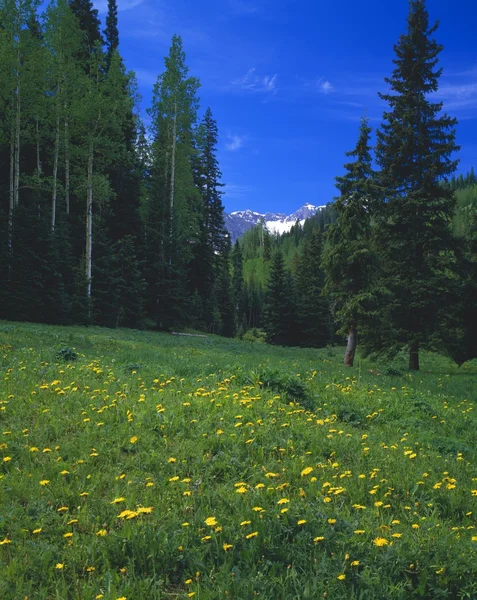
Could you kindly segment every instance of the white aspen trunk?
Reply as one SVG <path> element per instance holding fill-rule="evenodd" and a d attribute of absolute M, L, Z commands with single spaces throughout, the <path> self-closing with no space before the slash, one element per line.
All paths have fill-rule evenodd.
<path fill-rule="evenodd" d="M 17 90 L 16 107 L 16 114 L 15 137 L 15 163 L 14 186 L 14 203 L 17 207 L 19 203 L 20 171 L 20 139 L 21 107 L 20 86 L 20 82 L 18 82 Z"/>
<path fill-rule="evenodd" d="M 65 194 L 66 214 L 69 215 L 70 213 L 70 170 L 69 147 L 69 126 L 68 119 L 66 116 L 64 126 L 64 132 L 65 154 Z M 66 110 L 66 104 L 65 107 Z"/>
<path fill-rule="evenodd" d="M 173 125 L 172 138 L 172 145 L 171 168 L 171 179 L 170 202 L 170 242 L 172 245 L 173 231 L 173 216 L 174 202 L 175 180 L 175 160 L 176 148 L 177 126 L 177 102 L 174 106 L 175 108 Z M 172 251 L 169 257 L 169 265 L 172 261 Z"/>
<path fill-rule="evenodd" d="M 56 224 L 56 215 L 57 193 L 57 178 L 58 170 L 59 154 L 60 132 L 60 117 L 58 112 L 56 119 L 55 147 L 54 152 L 53 178 L 52 195 L 51 218 L 51 232 L 54 233 Z"/>
<path fill-rule="evenodd" d="M 38 116 L 36 119 L 36 147 L 37 167 L 37 172 L 40 174 L 42 171 L 40 157 L 40 142 L 39 131 L 39 127 Z"/>
<path fill-rule="evenodd" d="M 14 202 L 14 157 L 15 153 L 14 132 L 13 126 L 11 131 L 10 150 L 10 179 L 9 202 L 8 229 L 8 247 L 10 252 L 12 251 L 13 241 L 14 210 L 15 205 Z"/>
<path fill-rule="evenodd" d="M 90 141 L 89 148 L 88 162 L 87 185 L 86 221 L 86 257 L 85 274 L 87 286 L 87 297 L 89 301 L 91 297 L 92 259 L 93 229 L 93 145 L 93 141 Z"/>

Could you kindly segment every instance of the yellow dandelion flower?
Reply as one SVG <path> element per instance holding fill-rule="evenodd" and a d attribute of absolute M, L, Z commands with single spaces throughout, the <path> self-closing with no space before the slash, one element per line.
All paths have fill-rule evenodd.
<path fill-rule="evenodd" d="M 380 537 L 378 537 L 373 540 L 373 544 L 378 547 L 382 547 L 388 545 L 389 543 L 387 539 Z"/>
<path fill-rule="evenodd" d="M 125 498 L 123 497 L 119 497 L 117 498 L 115 498 L 112 502 L 111 500 L 110 504 L 117 504 L 125 501 Z"/>
<path fill-rule="evenodd" d="M 154 508 L 155 507 L 138 507 L 136 512 L 138 513 L 136 514 L 150 514 L 153 512 Z"/>
<path fill-rule="evenodd" d="M 397 533 L 393 533 L 391 536 L 391 537 L 398 538 L 402 537 L 402 533 L 401 533 L 395 532 Z"/>
<path fill-rule="evenodd" d="M 240 526 L 245 526 L 251 524 L 251 521 L 249 521 L 245 520 L 247 521 L 242 521 L 240 524 Z"/>
<path fill-rule="evenodd" d="M 214 526 L 217 525 L 217 521 L 216 521 L 215 517 L 208 517 L 205 521 L 206 525 L 210 526 Z"/>
<path fill-rule="evenodd" d="M 287 498 L 282 498 L 276 503 L 279 505 L 285 504 L 290 502 L 291 501 Z"/>
<path fill-rule="evenodd" d="M 11 544 L 12 542 L 12 540 L 6 537 L 1 541 L 0 540 L 0 545 L 4 545 Z"/>
<path fill-rule="evenodd" d="M 103 529 L 99 530 L 96 534 L 98 536 L 99 536 L 103 537 L 107 535 L 107 530 Z"/>
<path fill-rule="evenodd" d="M 189 522 L 185 522 L 183 523 L 182 524 L 183 527 L 187 527 L 191 524 Z"/>
<path fill-rule="evenodd" d="M 63 563 L 57 563 L 55 567 L 56 569 L 60 570 L 64 568 L 65 564 Z"/>
<path fill-rule="evenodd" d="M 412 528 L 415 529 L 419 529 L 420 527 L 420 525 L 416 523 L 414 523 L 413 525 L 412 523 Z"/>
<path fill-rule="evenodd" d="M 136 436 L 132 436 L 129 441 L 130 441 L 131 444 L 135 444 L 138 440 L 138 437 Z"/>
<path fill-rule="evenodd" d="M 62 535 L 64 536 L 62 537 L 66 538 L 70 538 L 74 535 L 73 534 L 72 532 L 68 532 Z"/>
<path fill-rule="evenodd" d="M 41 480 L 40 482 L 40 486 L 44 486 L 49 484 L 50 482 L 51 481 L 44 479 L 46 480 Z"/>
<path fill-rule="evenodd" d="M 245 536 L 247 538 L 245 539 L 250 539 L 254 537 L 258 536 L 258 532 L 256 531 L 257 532 L 253 532 Z"/>
<path fill-rule="evenodd" d="M 301 471 L 301 475 L 302 477 L 307 475 L 311 473 L 313 470 L 313 468 L 311 467 L 307 467 Z"/>
<path fill-rule="evenodd" d="M 304 519 L 300 519 L 302 520 L 298 520 L 297 524 L 300 525 L 302 525 L 306 523 L 307 521 Z"/>
<path fill-rule="evenodd" d="M 356 530 L 355 529 L 354 534 L 359 535 L 361 535 L 365 533 L 365 530 Z"/>
<path fill-rule="evenodd" d="M 256 512 L 262 512 L 264 509 L 262 507 L 256 506 L 257 507 L 253 507 L 252 510 Z"/>
<path fill-rule="evenodd" d="M 207 541 L 211 539 L 211 536 L 209 535 L 205 535 L 207 536 L 204 536 L 200 539 L 203 541 Z"/>
<path fill-rule="evenodd" d="M 177 459 L 173 457 L 169 457 L 167 462 L 170 463 L 174 463 L 178 460 Z"/>
<path fill-rule="evenodd" d="M 42 530 L 42 528 L 38 528 L 34 530 L 31 532 L 34 534 L 39 534 Z"/>
<path fill-rule="evenodd" d="M 183 582 L 187 585 L 189 585 L 193 583 L 193 580 L 189 578 L 190 579 L 185 580 L 185 582 Z"/>
<path fill-rule="evenodd" d="M 323 536 L 318 536 L 313 539 L 314 543 L 317 543 L 324 540 L 326 538 Z"/>
<path fill-rule="evenodd" d="M 233 547 L 233 545 L 231 544 L 224 543 L 223 545 L 223 549 L 224 551 L 228 551 L 229 549 Z"/>
<path fill-rule="evenodd" d="M 353 566 L 359 566 L 360 562 L 359 560 L 355 560 L 351 562 L 350 565 Z"/>
<path fill-rule="evenodd" d="M 338 581 L 339 580 L 342 580 L 346 579 L 346 575 L 345 574 L 341 574 L 337 576 Z"/>
<path fill-rule="evenodd" d="M 247 492 L 247 488 L 246 488 L 242 486 L 243 487 L 241 487 L 237 489 L 236 488 L 236 493 L 238 493 L 243 494 Z"/>
<path fill-rule="evenodd" d="M 329 525 L 330 524 L 334 524 L 336 523 L 336 519 L 330 518 L 328 520 Z"/>
<path fill-rule="evenodd" d="M 12 460 L 10 456 L 7 456 L 3 458 L 3 462 L 5 462 L 6 463 L 11 461 Z"/>

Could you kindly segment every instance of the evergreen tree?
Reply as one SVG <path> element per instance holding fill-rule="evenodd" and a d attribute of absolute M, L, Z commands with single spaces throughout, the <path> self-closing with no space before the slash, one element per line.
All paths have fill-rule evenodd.
<path fill-rule="evenodd" d="M 106 28 L 104 31 L 106 47 L 107 61 L 107 65 L 109 66 L 113 53 L 118 49 L 119 43 L 118 18 L 117 13 L 118 13 L 117 0 L 108 0 L 108 10 L 106 20 Z"/>
<path fill-rule="evenodd" d="M 438 332 L 445 315 L 450 285 L 448 273 L 452 266 L 452 248 L 451 223 L 455 202 L 453 192 L 441 184 L 455 171 L 457 163 L 451 156 L 457 149 L 455 142 L 455 120 L 442 113 L 442 103 L 431 102 L 429 95 L 437 91 L 441 70 L 438 66 L 438 57 L 443 47 L 432 38 L 438 24 L 430 26 L 425 0 L 411 0 L 406 33 L 401 36 L 395 47 L 395 68 L 391 77 L 386 79 L 392 91 L 379 96 L 389 104 L 389 110 L 384 113 L 384 122 L 378 136 L 376 152 L 377 162 L 380 167 L 379 180 L 385 200 L 379 225 L 380 245 L 379 251 L 384 260 L 385 284 L 393 293 L 393 300 L 387 305 L 383 321 L 390 324 L 385 339 L 369 340 L 370 347 L 379 350 L 383 344 L 394 350 L 405 347 L 409 348 L 409 369 L 419 370 L 419 350 L 423 347 L 438 348 Z"/>
<path fill-rule="evenodd" d="M 297 255 L 295 263 L 295 285 L 297 309 L 297 341 L 299 345 L 311 347 L 323 347 L 331 342 L 331 318 L 328 299 L 323 296 L 324 276 L 321 266 L 322 246 L 321 234 L 316 229 L 309 238 L 304 241 L 301 253 Z"/>
<path fill-rule="evenodd" d="M 370 137 L 371 131 L 367 119 L 363 117 L 356 147 L 345 155 L 356 159 L 352 162 L 345 164 L 346 174 L 336 178 L 336 185 L 341 194 L 335 203 L 337 218 L 336 222 L 328 228 L 326 243 L 323 254 L 323 267 L 325 274 L 325 292 L 330 299 L 333 315 L 339 327 L 339 333 L 347 336 L 348 341 L 344 359 L 345 366 L 353 366 L 357 343 L 358 326 L 368 315 L 375 293 L 371 281 L 376 268 L 376 261 L 371 248 L 372 241 L 371 216 L 374 195 L 373 174 L 371 163 Z"/>
<path fill-rule="evenodd" d="M 270 279 L 266 290 L 264 310 L 264 329 L 267 335 L 267 341 L 272 344 L 287 345 L 293 340 L 295 320 L 295 308 L 293 302 L 293 290 L 290 275 L 285 269 L 283 256 L 279 250 L 274 257 Z"/>
<path fill-rule="evenodd" d="M 232 254 L 232 295 L 235 308 L 235 319 L 238 330 L 243 332 L 244 326 L 246 326 L 247 319 L 245 314 L 244 291 L 243 258 L 239 240 L 236 240 Z"/>
<path fill-rule="evenodd" d="M 96 48 L 100 48 L 103 41 L 100 30 L 100 22 L 97 9 L 95 9 L 91 0 L 69 0 L 70 7 L 73 13 L 77 18 L 80 28 L 83 33 L 82 40 L 82 46 L 77 56 L 84 69 L 88 71 L 91 65 L 91 55 Z"/>

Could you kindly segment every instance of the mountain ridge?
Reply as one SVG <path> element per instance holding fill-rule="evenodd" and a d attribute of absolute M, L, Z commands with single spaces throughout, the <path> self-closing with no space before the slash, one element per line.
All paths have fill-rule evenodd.
<path fill-rule="evenodd" d="M 324 206 L 317 206 L 307 203 L 289 215 L 282 213 L 272 213 L 274 212 L 260 213 L 250 209 L 235 211 L 228 213 L 224 213 L 225 225 L 230 234 L 232 243 L 233 243 L 247 231 L 261 222 L 263 222 L 268 231 L 273 234 L 281 234 L 287 232 L 297 221 L 303 224 L 305 220 L 315 215 L 319 211 L 326 207 Z"/>

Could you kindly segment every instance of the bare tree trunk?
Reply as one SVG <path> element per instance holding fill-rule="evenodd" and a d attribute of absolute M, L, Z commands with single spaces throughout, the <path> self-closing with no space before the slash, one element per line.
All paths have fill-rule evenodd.
<path fill-rule="evenodd" d="M 12 252 L 13 246 L 13 236 L 14 214 L 14 210 L 15 206 L 14 201 L 14 158 L 15 154 L 14 131 L 13 126 L 11 131 L 10 150 L 10 179 L 9 202 L 8 229 L 8 247 L 10 252 Z"/>
<path fill-rule="evenodd" d="M 348 336 L 347 346 L 344 357 L 344 366 L 349 367 L 353 367 L 356 350 L 357 342 L 357 334 L 355 325 L 351 325 L 349 329 Z"/>
<path fill-rule="evenodd" d="M 93 151 L 93 141 L 90 140 L 88 160 L 87 187 L 86 220 L 86 256 L 85 275 L 87 287 L 87 297 L 89 301 L 91 298 L 92 259 L 93 229 Z"/>
<path fill-rule="evenodd" d="M 65 160 L 65 194 L 66 214 L 69 215 L 70 213 L 70 169 L 69 146 L 69 126 L 68 119 L 66 116 L 64 126 Z"/>
<path fill-rule="evenodd" d="M 172 138 L 172 145 L 171 168 L 171 179 L 170 202 L 170 243 L 172 243 L 173 233 L 173 216 L 174 202 L 175 180 L 175 160 L 176 148 L 177 126 L 177 102 L 174 106 L 175 108 L 173 125 Z M 169 265 L 172 261 L 172 252 L 170 252 L 169 259 Z"/>
<path fill-rule="evenodd" d="M 56 224 L 56 214 L 57 192 L 57 178 L 58 170 L 59 154 L 60 132 L 60 119 L 59 114 L 57 114 L 56 121 L 55 146 L 54 154 L 53 177 L 52 196 L 51 219 L 51 232 L 54 233 Z"/>
<path fill-rule="evenodd" d="M 38 116 L 36 119 L 36 146 L 37 166 L 37 170 L 39 174 L 43 171 L 42 170 L 40 158 L 40 144 L 39 127 Z"/>
<path fill-rule="evenodd" d="M 14 186 L 14 203 L 17 207 L 19 203 L 20 173 L 20 134 L 21 112 L 20 84 L 19 82 L 18 82 L 17 92 L 16 113 L 15 138 L 15 163 Z"/>
<path fill-rule="evenodd" d="M 412 344 L 411 344 L 410 348 L 409 357 L 409 369 L 413 371 L 419 371 L 420 367 L 419 360 L 419 344 L 420 343 L 416 342 Z"/>

